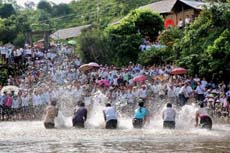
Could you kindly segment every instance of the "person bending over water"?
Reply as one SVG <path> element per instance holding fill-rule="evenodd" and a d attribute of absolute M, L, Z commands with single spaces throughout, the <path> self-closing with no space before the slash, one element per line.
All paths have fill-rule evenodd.
<path fill-rule="evenodd" d="M 163 127 L 166 128 L 173 129 L 175 128 L 175 124 L 176 112 L 172 107 L 172 104 L 171 103 L 167 103 L 166 108 L 167 109 L 164 109 L 162 114 L 163 122 Z"/>
<path fill-rule="evenodd" d="M 136 128 L 142 128 L 146 122 L 147 121 L 148 111 L 144 106 L 144 102 L 143 101 L 139 101 L 139 106 L 135 111 L 133 122 L 133 127 Z"/>
<path fill-rule="evenodd" d="M 109 102 L 108 104 L 107 102 L 106 107 L 103 111 L 104 118 L 106 123 L 106 127 L 104 128 L 109 129 L 116 129 L 117 127 L 117 115 L 116 111 L 114 107 L 113 108 Z"/>
<path fill-rule="evenodd" d="M 52 100 L 54 101 L 51 101 L 51 104 L 46 107 L 45 110 L 45 116 L 44 125 L 46 129 L 51 129 L 55 128 L 55 125 L 54 121 L 55 117 L 59 116 L 58 115 L 58 108 L 56 106 L 56 101 Z"/>
<path fill-rule="evenodd" d="M 211 129 L 212 129 L 212 122 L 211 118 L 210 118 L 208 113 L 206 109 L 205 107 L 204 109 L 204 103 L 202 103 L 204 102 L 200 103 L 200 107 L 198 111 L 197 111 L 195 116 L 196 124 L 195 126 L 198 127 L 198 126 L 202 128 Z"/>
<path fill-rule="evenodd" d="M 82 102 L 81 101 L 80 106 L 79 108 L 74 110 L 74 116 L 72 120 L 73 126 L 77 128 L 83 128 L 85 127 L 84 124 L 87 119 L 87 109 L 85 108 L 85 104 L 86 103 Z"/>

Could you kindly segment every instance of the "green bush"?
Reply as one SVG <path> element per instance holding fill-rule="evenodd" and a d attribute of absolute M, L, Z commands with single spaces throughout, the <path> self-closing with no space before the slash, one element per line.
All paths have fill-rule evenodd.
<path fill-rule="evenodd" d="M 200 15 L 191 26 L 185 29 L 183 37 L 178 41 L 173 44 L 174 52 L 178 52 L 179 56 L 178 57 L 178 64 L 185 67 L 189 69 L 189 74 L 192 75 L 198 74 L 206 77 L 209 79 L 213 79 L 213 77 L 220 79 L 228 80 L 230 79 L 226 77 L 230 75 L 229 58 L 229 54 L 230 46 L 229 39 L 230 41 L 229 33 L 230 25 L 229 21 L 230 15 L 230 4 L 217 4 L 219 5 L 214 5 L 209 8 L 202 11 Z"/>
<path fill-rule="evenodd" d="M 168 48 L 154 48 L 154 47 L 150 50 L 145 51 L 141 53 L 140 52 L 138 59 L 138 63 L 142 64 L 143 65 L 151 65 L 155 64 L 160 65 L 171 63 L 173 62 L 172 55 L 172 53 L 170 49 Z"/>

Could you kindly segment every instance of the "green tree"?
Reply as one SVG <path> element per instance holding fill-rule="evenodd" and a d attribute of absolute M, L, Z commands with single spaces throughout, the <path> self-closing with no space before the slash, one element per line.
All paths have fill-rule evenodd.
<path fill-rule="evenodd" d="M 92 61 L 104 64 L 107 64 L 111 62 L 110 60 L 111 54 L 108 45 L 107 41 L 108 39 L 104 32 L 100 30 L 97 28 L 93 28 L 89 30 L 85 30 L 84 33 L 83 31 L 79 39 L 79 44 L 80 44 L 79 48 L 81 57 L 83 58 L 85 62 L 92 62 Z"/>
<path fill-rule="evenodd" d="M 59 16 L 64 16 L 72 13 L 73 11 L 71 7 L 67 4 L 61 4 L 53 6 L 52 11 L 52 15 L 56 17 Z"/>
<path fill-rule="evenodd" d="M 158 38 L 160 43 L 161 44 L 166 46 L 163 51 L 164 51 L 168 54 L 164 55 L 167 56 L 168 61 L 166 62 L 172 62 L 178 59 L 180 54 L 180 52 L 178 52 L 178 49 L 172 49 L 174 48 L 174 44 L 180 42 L 180 40 L 183 36 L 183 31 L 182 31 L 176 27 L 171 27 L 173 28 L 166 29 L 162 32 L 160 34 Z M 165 56 L 164 58 L 166 58 Z"/>
<path fill-rule="evenodd" d="M 229 49 L 229 43 L 227 35 L 229 34 L 230 25 L 229 21 L 230 15 L 230 5 L 226 4 L 217 4 L 219 5 L 214 5 L 209 8 L 203 10 L 200 15 L 191 26 L 185 29 L 183 37 L 178 41 L 173 44 L 174 52 L 178 52 L 179 54 L 177 62 L 180 65 L 189 68 L 189 74 L 192 75 L 198 74 L 206 77 L 210 79 L 214 77 L 220 79 L 224 79 L 222 78 L 230 73 L 222 67 L 228 69 L 228 56 L 227 49 Z M 220 40 L 222 41 L 220 44 Z"/>
<path fill-rule="evenodd" d="M 173 62 L 173 60 L 171 58 L 173 54 L 172 54 L 171 50 L 170 50 L 166 48 L 153 48 L 155 47 L 151 48 L 151 50 L 148 50 L 140 54 L 139 53 L 138 62 L 139 63 L 143 65 L 147 65 L 146 66 L 155 64 L 160 65 Z"/>
<path fill-rule="evenodd" d="M 211 72 L 217 75 L 224 75 L 223 78 L 228 79 L 228 77 L 230 74 L 230 62 L 229 64 L 230 58 L 230 29 L 225 29 L 218 38 L 214 41 L 213 45 L 210 45 L 207 50 L 207 54 L 208 54 L 210 60 L 208 64 L 209 67 Z"/>
<path fill-rule="evenodd" d="M 44 0 L 40 1 L 37 5 L 37 9 L 47 11 L 45 12 L 51 13 L 52 9 L 52 7 L 50 3 Z"/>
<path fill-rule="evenodd" d="M 16 13 L 12 5 L 10 4 L 2 4 L 4 5 L 0 5 L 0 17 L 3 18 L 7 18 Z"/>
<path fill-rule="evenodd" d="M 13 40 L 17 35 L 17 28 L 16 21 L 17 23 L 16 19 L 17 20 L 16 16 L 11 16 L 10 18 L 1 20 L 2 23 L 0 23 L 1 24 L 4 24 L 0 27 L 2 28 L 4 28 L 0 30 L 1 34 L 0 32 L 0 41 L 2 41 L 5 45 L 5 43 L 12 42 Z"/>
<path fill-rule="evenodd" d="M 114 25 L 109 26 L 106 30 L 109 36 L 109 43 L 111 47 L 111 49 L 113 53 L 114 54 L 113 59 L 114 64 L 119 65 L 125 65 L 129 63 L 129 61 L 131 61 L 136 62 L 138 58 L 138 54 L 140 53 L 139 47 L 142 42 L 142 38 L 144 38 L 147 36 L 155 40 L 157 36 L 159 31 L 163 30 L 163 19 L 159 15 L 147 10 L 135 10 L 131 12 L 125 17 L 125 18 L 120 21 L 120 24 Z"/>

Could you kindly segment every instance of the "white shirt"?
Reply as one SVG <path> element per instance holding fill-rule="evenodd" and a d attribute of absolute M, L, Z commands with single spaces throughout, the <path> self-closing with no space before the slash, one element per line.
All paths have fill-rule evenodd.
<path fill-rule="evenodd" d="M 168 87 L 168 92 L 167 93 L 168 97 L 176 97 L 176 92 L 175 87 L 172 88 Z"/>
<path fill-rule="evenodd" d="M 192 90 L 191 86 L 186 86 L 188 87 L 185 86 L 181 87 L 181 88 L 179 92 L 180 94 L 184 94 L 185 97 L 189 97 L 193 90 Z"/>
<path fill-rule="evenodd" d="M 197 94 L 204 94 L 204 90 L 201 85 L 199 86 L 197 86 L 196 90 L 195 90 Z"/>
<path fill-rule="evenodd" d="M 117 119 L 117 114 L 114 107 L 106 107 L 103 111 L 106 118 L 106 122 L 113 119 Z"/>
<path fill-rule="evenodd" d="M 50 96 L 48 92 L 47 91 L 45 92 L 41 95 L 41 100 L 42 104 L 48 104 L 50 101 Z"/>
<path fill-rule="evenodd" d="M 41 97 L 38 95 L 33 95 L 32 101 L 34 106 L 42 105 L 41 104 Z"/>
<path fill-rule="evenodd" d="M 79 66 L 81 65 L 81 60 L 80 59 L 76 59 L 75 62 L 76 65 Z"/>
<path fill-rule="evenodd" d="M 28 106 L 29 104 L 29 97 L 27 96 L 25 97 L 23 96 L 21 97 L 22 101 L 22 108 L 24 106 Z"/>
<path fill-rule="evenodd" d="M 127 98 L 129 103 L 134 103 L 134 95 L 130 92 L 127 93 Z"/>
<path fill-rule="evenodd" d="M 185 23 L 188 24 L 190 24 L 191 20 L 189 17 L 186 17 L 185 19 Z"/>
<path fill-rule="evenodd" d="M 178 23 L 178 27 L 183 27 L 183 21 L 181 19 Z"/>
<path fill-rule="evenodd" d="M 25 53 L 27 54 L 25 55 L 31 55 L 32 53 L 31 49 L 26 49 Z"/>
<path fill-rule="evenodd" d="M 7 54 L 7 51 L 5 47 L 2 47 L 1 50 L 1 54 L 3 55 Z"/>
<path fill-rule="evenodd" d="M 176 116 L 176 112 L 173 108 L 167 107 L 168 108 L 164 109 L 162 115 L 163 121 L 175 121 Z"/>
<path fill-rule="evenodd" d="M 201 83 L 202 87 L 204 87 L 205 88 L 207 84 L 208 84 L 206 80 L 202 80 Z"/>
<path fill-rule="evenodd" d="M 145 89 L 141 89 L 139 93 L 139 96 L 142 98 L 146 98 L 147 96 L 147 90 Z"/>
<path fill-rule="evenodd" d="M 15 98 L 17 99 L 13 98 L 12 105 L 11 107 L 14 108 L 19 108 L 20 107 L 19 98 Z"/>
<path fill-rule="evenodd" d="M 3 96 L 0 95 L 0 106 L 3 105 L 4 101 L 3 103 Z"/>

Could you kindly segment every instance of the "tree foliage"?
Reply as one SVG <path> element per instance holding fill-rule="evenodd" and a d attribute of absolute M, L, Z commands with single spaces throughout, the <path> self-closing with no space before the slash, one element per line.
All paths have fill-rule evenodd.
<path fill-rule="evenodd" d="M 141 0 L 143 1 L 135 0 L 129 1 L 117 0 L 89 0 L 73 1 L 69 4 L 55 4 L 45 0 L 41 0 L 38 4 L 36 10 L 33 11 L 34 3 L 30 2 L 24 4 L 26 8 L 21 8 L 17 5 L 15 0 L 5 0 L 4 3 L 0 1 L 0 18 L 5 19 L 0 21 L 0 32 L 1 34 L 0 39 L 3 43 L 12 42 L 17 42 L 17 45 L 22 46 L 23 39 L 25 38 L 25 33 L 29 31 L 35 31 L 52 30 L 52 32 L 62 28 L 66 28 L 80 25 L 91 24 L 95 24 L 99 25 L 99 28 L 105 28 L 110 23 L 114 20 L 122 18 L 125 15 L 131 10 L 138 7 L 149 3 L 155 0 Z M 12 21 L 11 16 L 14 16 L 15 21 Z M 42 39 L 41 37 L 34 40 Z M 7 24 L 10 27 L 6 27 Z"/>
<path fill-rule="evenodd" d="M 61 4 L 57 5 L 54 5 L 52 9 L 52 14 L 54 17 L 63 16 L 73 13 L 73 11 L 71 7 L 67 4 Z"/>
<path fill-rule="evenodd" d="M 52 7 L 50 3 L 46 1 L 43 0 L 39 2 L 37 6 L 37 10 L 38 9 L 45 11 L 49 13 L 51 13 L 52 9 Z"/>
<path fill-rule="evenodd" d="M 177 62 L 182 66 L 187 67 L 190 71 L 188 72 L 192 75 L 199 74 L 205 76 L 210 79 L 214 78 L 226 79 L 226 75 L 230 74 L 229 64 L 228 59 L 229 61 L 229 46 L 230 48 L 229 39 L 229 33 L 230 25 L 229 21 L 230 13 L 230 6 L 227 4 L 214 5 L 209 8 L 202 11 L 200 15 L 194 23 L 184 31 L 184 35 L 181 40 L 176 42 L 173 44 L 174 52 L 178 52 L 179 54 Z"/>
<path fill-rule="evenodd" d="M 163 19 L 159 15 L 154 13 L 147 10 L 134 10 L 121 20 L 119 24 L 113 25 L 108 26 L 105 30 L 92 30 L 88 32 L 83 33 L 80 38 L 80 50 L 84 58 L 88 61 L 102 61 L 102 63 L 113 64 L 118 66 L 127 65 L 129 61 L 136 62 L 140 53 L 139 47 L 142 42 L 142 39 L 147 36 L 156 39 L 159 31 L 163 29 Z M 152 19 L 152 22 L 147 21 Z M 144 26 L 143 23 L 147 23 Z"/>
<path fill-rule="evenodd" d="M 7 18 L 16 13 L 15 10 L 11 4 L 0 4 L 0 17 L 3 18 Z"/>
<path fill-rule="evenodd" d="M 85 62 L 92 62 L 92 61 L 104 64 L 106 64 L 110 63 L 110 56 L 111 56 L 109 48 L 107 41 L 108 40 L 107 37 L 104 32 L 97 28 L 92 28 L 89 30 L 84 31 L 79 39 L 80 46 L 79 47 L 81 57 L 83 58 Z"/>
<path fill-rule="evenodd" d="M 119 24 L 109 26 L 105 31 L 108 33 L 109 37 L 109 41 L 113 55 L 114 53 L 113 60 L 114 64 L 119 65 L 125 65 L 129 63 L 129 61 L 137 62 L 138 56 L 140 52 L 139 47 L 142 42 L 142 38 L 144 38 L 147 36 L 153 39 L 156 39 L 158 32 L 162 30 L 163 28 L 163 19 L 159 15 L 154 13 L 147 10 L 135 10 L 131 12 L 125 17 L 125 18 L 121 20 Z"/>
<path fill-rule="evenodd" d="M 214 42 L 212 45 L 208 46 L 208 47 L 207 51 L 206 51 L 209 58 L 210 59 L 208 63 L 209 64 L 208 66 L 212 72 L 216 75 L 225 75 L 226 79 L 230 74 L 230 62 L 229 64 L 230 58 L 230 29 L 225 29 L 220 35 Z"/>
<path fill-rule="evenodd" d="M 138 63 L 143 64 L 141 65 L 146 65 L 146 66 L 155 64 L 160 65 L 168 63 L 172 63 L 173 61 L 173 59 L 171 58 L 173 55 L 171 51 L 172 50 L 170 50 L 166 48 L 155 48 L 153 47 L 152 49 L 144 52 L 139 55 L 138 59 Z"/>

